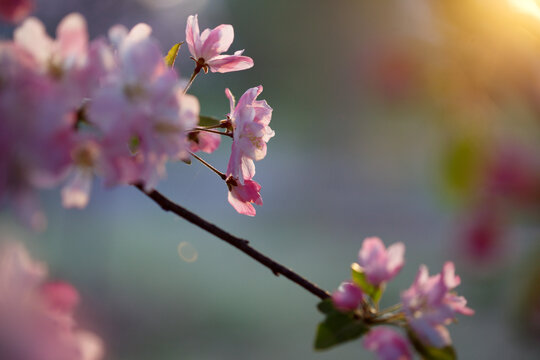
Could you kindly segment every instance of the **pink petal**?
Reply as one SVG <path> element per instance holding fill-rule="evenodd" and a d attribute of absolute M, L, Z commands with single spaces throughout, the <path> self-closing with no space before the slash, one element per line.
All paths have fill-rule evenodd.
<path fill-rule="evenodd" d="M 231 89 L 226 88 L 225 91 L 225 93 L 228 99 L 229 99 L 230 105 L 230 112 L 229 114 L 231 117 L 233 113 L 235 108 L 235 100 L 234 96 L 230 90 Z"/>
<path fill-rule="evenodd" d="M 251 106 L 257 97 L 263 90 L 262 84 L 258 86 L 248 89 L 241 97 L 238 102 L 236 109 L 242 109 L 247 107 L 248 106 L 252 107 Z"/>
<path fill-rule="evenodd" d="M 186 41 L 188 45 L 191 55 L 197 59 L 198 54 L 200 53 L 199 48 L 200 50 L 200 32 L 198 22 L 198 15 L 190 15 L 187 20 L 186 31 Z"/>
<path fill-rule="evenodd" d="M 14 36 L 14 41 L 25 49 L 34 56 L 38 63 L 45 65 L 52 55 L 53 47 L 53 40 L 47 35 L 45 27 L 41 21 L 34 17 L 30 17 L 23 22 L 22 25 L 15 29 Z"/>
<path fill-rule="evenodd" d="M 246 56 L 224 55 L 219 55 L 214 57 L 207 61 L 208 66 L 209 65 L 211 72 L 225 73 L 230 72 L 243 70 L 248 69 L 254 66 L 254 63 L 252 58 Z"/>
<path fill-rule="evenodd" d="M 88 34 L 86 21 L 82 15 L 77 13 L 73 13 L 66 16 L 59 24 L 57 30 L 57 38 L 60 54 L 63 59 L 73 58 L 75 59 L 86 55 L 88 46 Z"/>
<path fill-rule="evenodd" d="M 442 274 L 441 274 L 445 285 L 450 289 L 454 289 L 456 287 L 460 284 L 460 277 L 455 275 L 455 267 L 453 263 L 454 262 L 447 262 L 443 265 Z"/>
<path fill-rule="evenodd" d="M 252 203 L 259 205 L 263 205 L 262 199 L 259 193 L 261 186 L 257 182 L 250 180 L 246 180 L 244 185 L 239 184 L 231 186 L 229 193 L 228 199 L 230 204 L 241 214 L 250 216 L 254 216 L 256 212 L 254 208 L 251 204 Z"/>
<path fill-rule="evenodd" d="M 409 342 L 403 337 L 395 331 L 385 327 L 378 327 L 372 329 L 365 337 L 363 343 L 364 347 L 370 351 L 375 352 L 379 360 L 409 360 L 413 359 Z"/>
<path fill-rule="evenodd" d="M 190 141 L 190 152 L 196 152 L 200 151 L 208 153 L 212 153 L 219 147 L 221 140 L 221 135 L 202 131 L 201 131 L 196 134 L 198 142 Z"/>
<path fill-rule="evenodd" d="M 405 246 L 403 243 L 399 242 L 388 247 L 387 252 L 387 264 L 389 271 L 396 273 L 400 271 L 404 264 L 404 260 Z"/>
<path fill-rule="evenodd" d="M 76 289 L 70 284 L 63 282 L 51 282 L 41 286 L 41 294 L 50 309 L 67 314 L 71 314 L 80 301 L 80 297 Z"/>
<path fill-rule="evenodd" d="M 252 204 L 244 202 L 236 198 L 232 193 L 233 192 L 229 192 L 228 196 L 228 200 L 229 202 L 238 213 L 241 214 L 249 216 L 254 216 L 256 215 L 256 211 Z"/>
<path fill-rule="evenodd" d="M 232 25 L 220 25 L 209 32 L 205 39 L 200 39 L 205 42 L 203 43 L 200 49 L 200 53 L 198 55 L 203 58 L 208 62 L 223 52 L 227 51 L 232 43 L 234 38 L 234 31 Z"/>
<path fill-rule="evenodd" d="M 76 338 L 81 355 L 81 358 L 78 360 L 101 360 L 104 356 L 104 346 L 102 340 L 98 337 L 92 333 L 85 331 L 77 331 Z"/>

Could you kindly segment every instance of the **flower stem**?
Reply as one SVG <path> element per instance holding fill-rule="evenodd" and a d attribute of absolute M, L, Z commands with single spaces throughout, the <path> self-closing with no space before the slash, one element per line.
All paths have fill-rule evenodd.
<path fill-rule="evenodd" d="M 191 152 L 190 153 L 191 155 L 207 167 L 217 174 L 224 180 L 226 180 L 227 176 L 223 173 L 218 170 L 210 164 L 195 154 Z"/>
<path fill-rule="evenodd" d="M 221 135 L 228 136 L 232 138 L 233 136 L 231 133 L 227 132 L 223 132 L 212 130 L 208 128 L 196 128 L 192 130 L 193 132 L 198 131 L 202 131 L 206 132 L 215 133 Z"/>
<path fill-rule="evenodd" d="M 184 89 L 183 92 L 185 95 L 189 89 L 200 71 L 203 69 L 203 66 L 198 63 L 197 64 L 192 74 L 188 83 Z"/>
<path fill-rule="evenodd" d="M 286 267 L 275 261 L 251 247 L 248 241 L 235 236 L 231 234 L 175 203 L 170 200 L 157 191 L 153 190 L 146 192 L 142 183 L 133 185 L 161 207 L 165 211 L 171 212 L 177 215 L 235 247 L 256 261 L 268 268 L 277 276 L 281 274 L 290 280 L 322 300 L 329 298 L 330 294 L 313 283 Z"/>

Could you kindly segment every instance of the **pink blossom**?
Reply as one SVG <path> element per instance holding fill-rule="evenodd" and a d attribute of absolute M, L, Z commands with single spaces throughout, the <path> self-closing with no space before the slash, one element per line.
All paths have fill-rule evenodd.
<path fill-rule="evenodd" d="M 233 132 L 233 142 L 230 159 L 228 164 L 227 173 L 232 175 L 242 183 L 244 179 L 251 179 L 255 174 L 255 167 L 254 162 L 262 159 L 266 156 L 267 148 L 266 142 L 276 134 L 269 126 L 272 114 L 272 109 L 265 100 L 256 100 L 257 96 L 263 91 L 262 85 L 247 90 L 242 96 L 235 107 L 235 100 L 229 89 L 224 90 L 230 102 L 230 109 L 229 118 L 232 124 Z"/>
<path fill-rule="evenodd" d="M 455 295 L 452 290 L 460 284 L 460 278 L 454 274 L 454 264 L 451 262 L 445 262 L 441 273 L 430 277 L 426 266 L 422 265 L 412 286 L 401 293 L 401 298 L 406 316 L 409 324 L 421 341 L 428 345 L 434 346 L 440 348 L 451 344 L 451 340 L 448 331 L 445 326 L 455 320 L 456 314 L 473 315 L 474 311 L 466 306 L 466 301 L 464 297 Z"/>
<path fill-rule="evenodd" d="M 371 330 L 364 338 L 363 344 L 365 348 L 373 352 L 375 352 L 379 360 L 408 360 L 413 359 L 409 342 L 403 337 L 395 331 L 385 327 L 378 327 Z"/>
<path fill-rule="evenodd" d="M 245 179 L 243 184 L 236 179 L 230 176 L 226 181 L 229 190 L 228 199 L 229 202 L 238 213 L 245 215 L 252 216 L 256 216 L 256 211 L 252 204 L 263 205 L 262 199 L 259 192 L 261 187 L 258 183 L 250 179 Z"/>
<path fill-rule="evenodd" d="M 103 132 L 101 159 L 101 170 L 108 185 L 131 183 L 143 181 L 147 189 L 153 188 L 161 177 L 165 177 L 165 162 L 171 158 L 176 159 L 188 157 L 188 143 L 186 131 L 197 124 L 199 112 L 199 104 L 196 98 L 182 93 L 176 72 L 166 66 L 157 42 L 151 35 L 151 28 L 145 24 L 138 24 L 125 36 L 117 26 L 113 31 L 118 48 L 117 53 L 118 68 L 110 72 L 103 85 L 95 94 L 88 111 L 89 119 Z"/>
<path fill-rule="evenodd" d="M 368 281 L 375 286 L 379 286 L 384 282 L 386 282 L 394 278 L 400 271 L 404 264 L 404 255 L 405 249 L 404 244 L 400 242 L 392 245 L 386 249 L 380 238 L 375 237 L 365 238 L 358 256 L 359 264 L 363 269 Z"/>
<path fill-rule="evenodd" d="M 208 72 L 208 68 L 213 72 L 217 72 L 222 73 L 243 70 L 253 67 L 253 61 L 250 57 L 242 56 L 243 50 L 234 52 L 234 55 L 219 55 L 228 50 L 234 39 L 234 31 L 232 25 L 221 25 L 211 30 L 207 28 L 200 34 L 197 15 L 188 17 L 186 29 L 186 41 L 193 58 L 201 68 Z"/>
<path fill-rule="evenodd" d="M 45 225 L 45 216 L 41 213 L 35 193 L 36 188 L 46 188 L 56 185 L 64 174 L 70 163 L 70 152 L 73 141 L 74 114 L 70 110 L 70 106 L 60 90 L 49 78 L 35 71 L 37 65 L 35 60 L 29 53 L 12 43 L 0 43 L 0 77 L 2 81 L 0 88 L 0 112 L 2 116 L 0 123 L 0 200 L 7 200 L 24 223 L 37 230 L 42 229 Z"/>
<path fill-rule="evenodd" d="M 60 86 L 64 96 L 70 101 L 71 106 L 75 109 L 79 107 L 85 97 L 90 97 L 92 91 L 100 84 L 100 80 L 113 66 L 112 50 L 102 40 L 98 39 L 89 44 L 88 34 L 86 21 L 82 15 L 77 13 L 73 13 L 66 16 L 57 27 L 56 39 L 49 37 L 43 24 L 39 19 L 32 17 L 28 18 L 14 31 L 14 39 L 15 43 L 33 56 L 36 62 L 36 70 L 48 75 Z"/>
<path fill-rule="evenodd" d="M 351 281 L 347 281 L 340 284 L 337 290 L 332 293 L 332 300 L 335 306 L 339 309 L 345 311 L 355 310 L 361 303 L 363 299 L 363 294 L 362 290 Z"/>
<path fill-rule="evenodd" d="M 5 359 L 42 360 L 100 360 L 103 356 L 103 346 L 101 340 L 95 335 L 76 327 L 73 312 L 79 300 L 78 292 L 70 285 L 62 282 L 44 283 L 47 272 L 45 265 L 34 262 L 21 244 L 13 243 L 4 243 L 0 248 L 0 358 Z"/>
<path fill-rule="evenodd" d="M 31 0 L 2 0 L 0 3 L 0 16 L 6 20 L 15 23 L 19 22 L 23 19 L 31 12 L 34 7 L 34 2 Z"/>
<path fill-rule="evenodd" d="M 221 135 L 213 133 L 202 131 L 193 131 L 188 134 L 189 144 L 191 152 L 197 152 L 202 151 L 207 153 L 211 153 L 215 151 L 219 147 L 221 140 Z"/>

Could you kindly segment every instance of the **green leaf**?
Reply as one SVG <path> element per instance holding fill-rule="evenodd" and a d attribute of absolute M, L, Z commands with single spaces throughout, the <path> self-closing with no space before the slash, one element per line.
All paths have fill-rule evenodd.
<path fill-rule="evenodd" d="M 172 67 L 174 66 L 175 60 L 178 54 L 180 48 L 183 43 L 183 41 L 172 46 L 168 53 L 164 59 L 167 65 L 167 66 Z"/>
<path fill-rule="evenodd" d="M 199 116 L 199 126 L 204 126 L 206 127 L 211 126 L 215 126 L 220 125 L 221 121 L 218 119 L 213 117 L 200 115 L 202 116 Z"/>
<path fill-rule="evenodd" d="M 319 303 L 317 306 L 318 310 L 324 314 L 328 314 L 337 310 L 334 306 L 331 298 L 327 298 Z"/>
<path fill-rule="evenodd" d="M 186 158 L 188 159 L 182 159 L 180 160 L 186 164 L 191 165 L 192 163 L 192 162 L 191 158 Z"/>
<path fill-rule="evenodd" d="M 352 279 L 354 283 L 362 289 L 364 293 L 371 297 L 374 302 L 378 303 L 382 295 L 383 291 L 381 287 L 377 287 L 369 283 L 367 279 L 363 270 L 359 264 L 353 263 L 351 266 Z"/>
<path fill-rule="evenodd" d="M 334 310 L 327 314 L 326 319 L 318 325 L 314 346 L 316 350 L 321 350 L 329 348 L 344 342 L 356 339 L 368 332 L 369 328 L 363 321 L 354 317 L 354 313 L 352 312 L 345 313 Z M 321 311 L 321 305 L 326 311 L 327 304 L 320 303 L 319 308 Z"/>
<path fill-rule="evenodd" d="M 414 333 L 414 332 L 409 329 L 407 332 L 407 334 L 410 340 L 417 352 L 421 355 L 422 359 L 429 360 L 457 360 L 457 355 L 453 347 L 451 345 L 442 348 L 438 348 L 424 344 L 418 338 Z"/>

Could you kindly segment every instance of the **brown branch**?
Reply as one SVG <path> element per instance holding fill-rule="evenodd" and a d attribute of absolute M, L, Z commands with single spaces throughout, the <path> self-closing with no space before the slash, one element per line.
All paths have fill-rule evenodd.
<path fill-rule="evenodd" d="M 203 229 L 233 246 L 263 265 L 267 267 L 277 276 L 281 274 L 293 282 L 297 284 L 314 295 L 323 300 L 329 297 L 329 293 L 308 280 L 256 250 L 249 245 L 249 241 L 239 238 L 229 233 L 168 199 L 156 190 L 146 192 L 143 185 L 139 184 L 135 184 L 136 189 L 137 188 L 156 203 L 165 211 L 169 211 Z"/>

